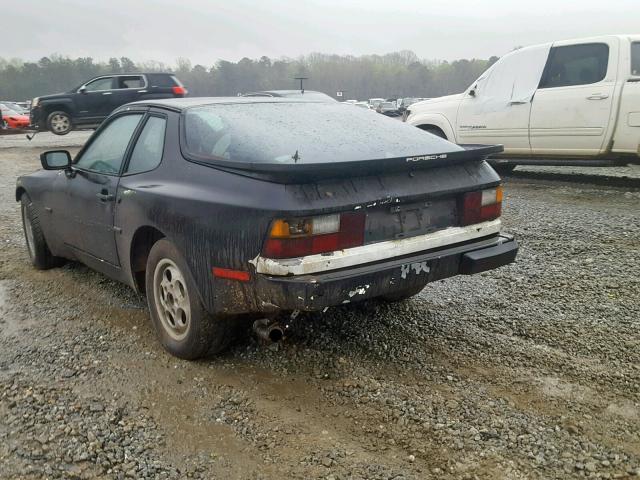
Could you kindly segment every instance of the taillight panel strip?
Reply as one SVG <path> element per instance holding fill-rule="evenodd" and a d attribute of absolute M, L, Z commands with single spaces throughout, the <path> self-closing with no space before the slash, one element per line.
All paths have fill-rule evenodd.
<path fill-rule="evenodd" d="M 426 234 L 398 240 L 384 241 L 323 254 L 317 254 L 294 258 L 280 259 L 267 258 L 259 255 L 250 262 L 255 265 L 257 273 L 278 276 L 310 274 L 329 271 L 388 259 L 463 242 L 499 233 L 502 222 L 498 219 L 460 227 L 452 227 Z"/>

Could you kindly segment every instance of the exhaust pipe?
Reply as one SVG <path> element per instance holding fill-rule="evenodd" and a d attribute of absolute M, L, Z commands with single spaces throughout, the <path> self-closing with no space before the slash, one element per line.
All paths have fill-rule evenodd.
<path fill-rule="evenodd" d="M 280 341 L 284 338 L 284 329 L 279 323 L 266 318 L 257 320 L 253 324 L 253 330 L 257 337 L 267 343 L 276 343 Z"/>

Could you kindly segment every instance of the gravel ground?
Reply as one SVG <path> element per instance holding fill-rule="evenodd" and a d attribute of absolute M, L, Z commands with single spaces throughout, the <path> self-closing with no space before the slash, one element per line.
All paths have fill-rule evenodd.
<path fill-rule="evenodd" d="M 0 138 L 0 444 L 0 479 L 86 478 L 393 479 L 499 479 L 636 478 L 640 473 L 640 254 L 639 189 L 563 181 L 543 181 L 515 174 L 506 181 L 505 229 L 516 235 L 522 247 L 517 263 L 493 272 L 434 283 L 412 300 L 391 305 L 375 302 L 298 317 L 286 342 L 272 347 L 260 346 L 247 334 L 223 357 L 199 362 L 182 362 L 164 353 L 153 336 L 144 300 L 128 289 L 76 263 L 45 272 L 34 271 L 28 263 L 13 189 L 17 175 L 38 169 L 38 153 L 47 147 L 80 146 L 88 134 L 80 132 L 62 138 L 40 133 L 34 141 Z"/>

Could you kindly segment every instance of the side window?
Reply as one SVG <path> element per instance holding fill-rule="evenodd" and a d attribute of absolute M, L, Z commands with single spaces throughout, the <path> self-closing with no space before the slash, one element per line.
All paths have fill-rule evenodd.
<path fill-rule="evenodd" d="M 105 78 L 100 78 L 92 81 L 85 86 L 86 91 L 90 92 L 93 91 L 109 90 L 112 89 L 112 77 L 103 77 Z"/>
<path fill-rule="evenodd" d="M 128 165 L 126 173 L 131 174 L 139 173 L 152 170 L 158 166 L 162 159 L 165 136 L 166 124 L 166 119 L 161 117 L 151 116 L 148 119 L 139 137 L 134 148 Z"/>
<path fill-rule="evenodd" d="M 556 47 L 552 48 L 539 88 L 547 88 L 593 84 L 605 79 L 608 65 L 609 49 L 607 44 L 595 43 Z"/>
<path fill-rule="evenodd" d="M 141 114 L 129 114 L 115 119 L 104 128 L 91 143 L 76 162 L 76 166 L 81 169 L 106 174 L 117 174 L 120 170 L 127 148 L 133 134 L 143 115 Z"/>
<path fill-rule="evenodd" d="M 140 76 L 120 76 L 116 78 L 117 82 L 116 83 L 116 88 L 119 89 L 136 88 L 140 88 L 144 87 L 144 79 Z"/>
<path fill-rule="evenodd" d="M 640 76 L 640 42 L 635 42 L 631 44 L 631 74 L 635 76 Z"/>

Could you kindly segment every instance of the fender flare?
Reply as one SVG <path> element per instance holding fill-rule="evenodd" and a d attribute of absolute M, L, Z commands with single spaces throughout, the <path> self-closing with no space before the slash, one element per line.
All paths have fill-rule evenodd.
<path fill-rule="evenodd" d="M 417 113 L 411 116 L 406 122 L 412 125 L 418 127 L 430 125 L 440 128 L 445 134 L 448 140 L 455 143 L 456 139 L 455 132 L 447 117 L 442 114 L 436 113 Z"/>

